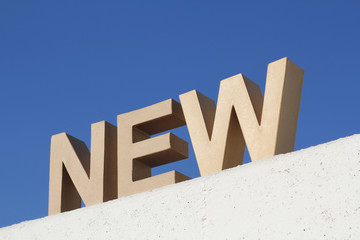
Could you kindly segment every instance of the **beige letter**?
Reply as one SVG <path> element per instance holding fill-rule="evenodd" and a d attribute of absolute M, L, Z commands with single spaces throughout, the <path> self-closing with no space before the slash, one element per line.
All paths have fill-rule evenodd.
<path fill-rule="evenodd" d="M 104 121 L 92 124 L 91 128 L 91 156 L 85 143 L 65 133 L 53 135 L 51 141 L 50 168 L 49 195 L 49 215 L 71 210 L 81 207 L 81 198 L 86 206 L 95 204 L 117 198 L 117 171 L 116 150 L 117 146 L 116 127 Z"/>
<path fill-rule="evenodd" d="M 282 153 L 293 151 L 295 140 L 304 71 L 287 58 L 284 58 L 269 64 L 267 74 L 265 96 L 263 100 L 259 86 L 241 74 L 223 80 L 220 85 L 217 108 L 212 100 L 194 90 L 179 96 L 199 167 L 202 176 L 241 164 L 246 143 L 252 161 L 263 159 Z"/>
<path fill-rule="evenodd" d="M 178 127 L 185 125 L 185 123 L 180 103 L 170 99 L 142 109 L 119 115 L 117 120 L 118 124 L 118 197 L 125 196 L 149 190 L 189 179 L 188 177 L 180 173 L 173 171 L 151 177 L 151 168 L 157 166 L 184 159 L 188 157 L 188 146 L 187 142 L 170 133 L 154 137 L 149 136 Z"/>

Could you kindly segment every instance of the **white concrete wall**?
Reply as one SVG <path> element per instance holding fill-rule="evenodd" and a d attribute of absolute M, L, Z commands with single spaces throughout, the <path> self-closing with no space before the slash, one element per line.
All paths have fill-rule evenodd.
<path fill-rule="evenodd" d="M 360 134 L 292 153 L 256 162 L 178 184 L 116 200 L 106 203 L 32 221 L 26 222 L 0 229 L 0 240 L 14 239 L 18 240 L 33 239 L 159 239 L 272 239 L 276 240 L 289 239 L 356 239 L 360 239 Z"/>

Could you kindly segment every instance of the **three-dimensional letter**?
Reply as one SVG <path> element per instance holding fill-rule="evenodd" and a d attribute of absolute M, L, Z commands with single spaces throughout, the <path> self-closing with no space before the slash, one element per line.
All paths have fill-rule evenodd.
<path fill-rule="evenodd" d="M 202 176 L 242 164 L 244 151 L 246 144 L 252 161 L 267 158 L 282 153 L 293 151 L 295 140 L 304 71 L 287 58 L 284 58 L 269 64 L 267 73 L 265 93 L 264 99 L 259 86 L 241 74 L 222 80 L 220 85 L 217 108 L 213 101 L 196 91 L 192 91 L 179 96 L 199 167 Z"/>
<path fill-rule="evenodd" d="M 71 210 L 81 207 L 81 198 L 86 206 L 88 206 L 117 198 L 117 163 L 116 159 L 117 155 L 117 136 L 116 127 L 104 121 L 92 124 L 91 129 L 91 155 L 85 143 L 65 133 L 53 135 L 51 141 L 50 168 L 49 195 L 49 215 Z"/>
<path fill-rule="evenodd" d="M 119 115 L 117 120 L 118 126 L 118 197 L 126 196 L 160 187 L 189 179 L 187 176 L 175 171 L 168 172 L 151 177 L 151 168 L 157 166 L 184 159 L 188 157 L 188 143 L 175 135 L 168 133 L 154 137 L 150 137 L 152 135 L 185 125 L 184 117 L 179 103 L 171 99 L 137 110 Z"/>

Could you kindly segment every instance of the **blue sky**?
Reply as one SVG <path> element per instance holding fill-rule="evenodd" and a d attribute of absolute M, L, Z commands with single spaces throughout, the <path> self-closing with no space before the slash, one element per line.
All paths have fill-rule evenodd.
<path fill-rule="evenodd" d="M 144 107 L 171 98 L 177 99 L 180 94 L 196 89 L 216 101 L 220 80 L 242 72 L 264 89 L 267 64 L 284 57 L 288 57 L 305 71 L 296 145 L 296 150 L 359 133 L 360 121 L 359 105 L 360 5 L 358 1 L 147 1 L 5 1 L 0 2 L 0 223 L 1 227 L 47 215 L 50 142 L 50 136 L 64 131 L 90 145 L 90 124 L 104 120 L 116 124 L 116 115 Z M 175 164 L 155 169 L 155 173 L 176 169 L 192 177 L 199 175 L 194 156 L 191 150 L 190 158 Z M 188 141 L 186 126 L 175 132 Z"/>

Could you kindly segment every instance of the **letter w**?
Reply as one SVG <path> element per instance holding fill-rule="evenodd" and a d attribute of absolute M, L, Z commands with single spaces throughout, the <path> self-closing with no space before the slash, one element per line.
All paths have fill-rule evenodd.
<path fill-rule="evenodd" d="M 184 94 L 180 95 L 181 102 L 185 118 L 199 167 L 202 176 L 242 164 L 245 147 L 245 142 L 252 161 L 263 159 L 282 153 L 293 151 L 294 147 L 304 71 L 287 58 L 284 58 L 269 64 L 267 74 L 265 93 L 265 97 L 263 97 L 259 86 L 241 74 L 222 80 L 220 84 L 217 108 L 211 99 L 194 90 Z"/>

